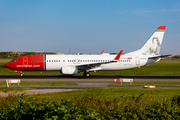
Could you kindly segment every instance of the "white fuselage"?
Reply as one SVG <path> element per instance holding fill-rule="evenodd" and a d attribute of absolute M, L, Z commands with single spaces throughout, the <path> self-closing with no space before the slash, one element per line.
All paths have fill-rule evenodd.
<path fill-rule="evenodd" d="M 61 70 L 62 67 L 67 66 L 76 66 L 90 64 L 105 62 L 108 62 L 113 60 L 116 56 L 117 55 L 46 55 L 46 66 L 45 70 L 49 71 L 50 70 L 57 70 L 57 71 Z M 102 64 L 97 67 L 94 70 L 93 68 L 87 71 L 105 70 L 122 70 L 134 68 L 146 65 L 146 64 L 148 60 L 147 56 L 131 56 L 121 55 L 120 59 L 116 62 L 107 64 Z"/>

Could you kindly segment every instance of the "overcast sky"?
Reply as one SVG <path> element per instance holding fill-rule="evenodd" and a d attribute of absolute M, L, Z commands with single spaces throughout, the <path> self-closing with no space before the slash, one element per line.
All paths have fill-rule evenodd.
<path fill-rule="evenodd" d="M 0 52 L 12 51 L 19 52 L 30 52 L 34 51 L 53 52 L 60 52 L 69 53 L 69 49 L 71 49 L 71 53 L 100 53 L 103 49 L 107 53 L 118 53 L 121 49 L 125 53 L 136 50 L 142 47 L 142 46 L 157 28 L 161 25 L 165 25 L 166 29 L 161 49 L 161 54 L 180 54 L 180 4 L 179 0 L 147 0 L 149 1 L 141 0 L 0 0 Z"/>

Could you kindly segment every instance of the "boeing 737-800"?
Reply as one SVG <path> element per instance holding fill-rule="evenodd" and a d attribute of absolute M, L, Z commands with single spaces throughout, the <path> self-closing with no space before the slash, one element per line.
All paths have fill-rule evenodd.
<path fill-rule="evenodd" d="M 100 52 L 102 53 L 98 55 L 31 55 L 23 56 L 15 58 L 11 61 L 5 64 L 5 66 L 16 71 L 16 72 L 20 72 L 23 76 L 22 71 L 59 71 L 64 75 L 76 75 L 80 72 L 84 72 L 84 76 L 88 77 L 89 76 L 90 76 L 89 72 L 94 71 L 114 71 L 130 69 L 149 65 L 160 60 L 162 56 L 160 55 L 159 54 L 164 34 L 166 26 L 159 26 L 158 28 L 143 46 L 141 49 L 122 55 L 122 50 L 116 55 L 112 55 L 103 53 L 104 51 Z"/>

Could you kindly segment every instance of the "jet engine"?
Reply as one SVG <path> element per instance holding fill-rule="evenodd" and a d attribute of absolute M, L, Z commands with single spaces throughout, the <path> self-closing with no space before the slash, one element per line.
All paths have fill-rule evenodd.
<path fill-rule="evenodd" d="M 64 75 L 74 75 L 78 74 L 78 70 L 76 66 L 66 66 L 62 67 L 62 68 L 60 72 Z"/>

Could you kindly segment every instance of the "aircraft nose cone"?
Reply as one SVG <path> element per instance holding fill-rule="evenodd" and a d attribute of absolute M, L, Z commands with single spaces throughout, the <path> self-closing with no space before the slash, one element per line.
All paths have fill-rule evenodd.
<path fill-rule="evenodd" d="M 5 64 L 6 65 L 4 66 L 9 68 L 10 67 L 10 63 L 9 62 Z"/>

